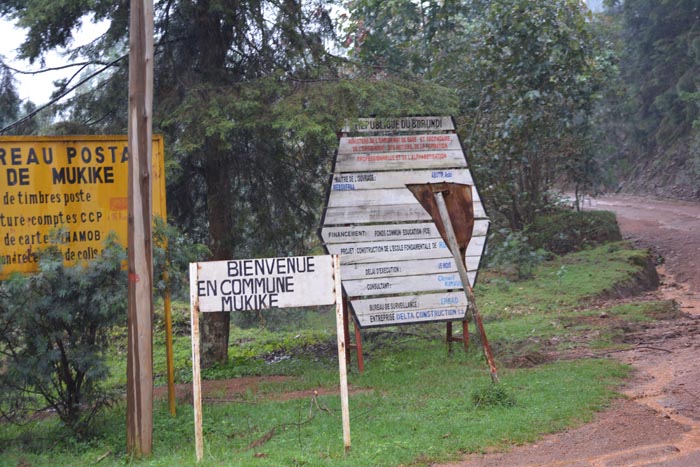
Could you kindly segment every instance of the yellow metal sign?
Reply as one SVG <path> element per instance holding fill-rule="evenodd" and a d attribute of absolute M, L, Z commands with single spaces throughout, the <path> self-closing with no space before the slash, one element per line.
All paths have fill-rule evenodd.
<path fill-rule="evenodd" d="M 127 246 L 128 202 L 128 141 L 126 136 L 54 136 L 50 137 L 0 137 L 0 279 L 13 272 L 32 272 L 37 270 L 37 251 L 47 247 L 53 231 L 62 229 L 62 252 L 66 263 L 70 264 L 99 257 L 103 244 L 111 230 L 116 233 L 122 245 Z M 166 217 L 163 137 L 154 136 L 152 150 L 152 208 L 154 216 Z"/>

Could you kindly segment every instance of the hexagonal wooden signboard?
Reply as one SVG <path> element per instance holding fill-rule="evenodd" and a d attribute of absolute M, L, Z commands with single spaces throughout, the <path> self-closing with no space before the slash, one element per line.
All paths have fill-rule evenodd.
<path fill-rule="evenodd" d="M 328 193 L 320 234 L 327 253 L 340 255 L 342 285 L 357 322 L 361 328 L 438 321 L 461 321 L 465 319 L 467 302 L 453 257 L 428 213 L 405 185 L 425 183 L 449 182 L 471 185 L 475 220 L 473 234 L 466 253 L 466 262 L 470 283 L 474 285 L 485 244 L 489 221 L 478 194 L 451 117 L 407 117 L 388 119 L 360 119 L 354 126 L 346 128 L 340 140 Z"/>

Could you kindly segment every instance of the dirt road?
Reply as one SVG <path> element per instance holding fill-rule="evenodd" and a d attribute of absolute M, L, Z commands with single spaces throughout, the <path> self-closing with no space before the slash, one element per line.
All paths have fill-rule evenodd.
<path fill-rule="evenodd" d="M 634 349 L 613 355 L 624 362 L 633 365 L 636 370 L 634 379 L 623 391 L 627 398 L 614 403 L 612 407 L 599 415 L 594 422 L 563 433 L 547 436 L 534 445 L 517 447 L 508 452 L 469 456 L 462 461 L 446 467 L 700 467 L 700 275 L 697 270 L 700 260 L 700 204 L 615 195 L 585 202 L 585 209 L 611 210 L 616 213 L 624 237 L 658 254 L 660 260 L 658 270 L 663 284 L 655 294 L 659 297 L 676 300 L 687 315 L 677 319 L 660 321 L 632 337 L 638 344 Z"/>

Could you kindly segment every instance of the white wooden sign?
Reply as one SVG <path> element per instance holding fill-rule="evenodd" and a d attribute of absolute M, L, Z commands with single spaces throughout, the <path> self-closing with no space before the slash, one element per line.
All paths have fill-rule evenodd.
<path fill-rule="evenodd" d="M 353 296 L 370 296 L 392 294 L 399 294 L 434 291 L 441 290 L 449 290 L 462 289 L 463 287 L 457 271 L 453 272 L 446 272 L 435 274 L 426 274 L 403 277 L 382 277 L 358 280 L 346 280 L 344 284 L 345 289 L 348 295 Z M 476 273 L 475 271 L 469 273 L 473 277 Z M 469 280 L 474 280 L 471 276 Z"/>
<path fill-rule="evenodd" d="M 445 150 L 443 151 L 431 151 L 411 152 L 407 151 L 380 153 L 354 153 L 338 154 L 336 160 L 336 168 L 341 171 L 351 172 L 356 171 L 388 170 L 398 170 L 421 169 L 428 167 L 436 169 L 444 168 L 467 167 L 461 150 Z"/>
<path fill-rule="evenodd" d="M 361 327 L 376 327 L 407 322 L 418 322 L 442 320 L 463 320 L 466 314 L 467 300 L 463 291 L 456 292 L 395 296 L 354 300 L 353 307 Z"/>
<path fill-rule="evenodd" d="M 351 446 L 346 360 L 343 318 L 343 304 L 340 275 L 340 264 L 338 256 L 304 256 L 294 257 L 250 259 L 190 263 L 190 314 L 192 346 L 193 395 L 196 458 L 198 463 L 203 457 L 202 403 L 199 337 L 199 312 L 241 311 L 259 309 L 312 306 L 336 304 L 337 335 L 343 436 L 345 451 Z"/>
<path fill-rule="evenodd" d="M 440 237 L 431 239 L 419 240 L 391 241 L 356 243 L 329 244 L 325 246 L 330 253 L 340 255 L 342 264 L 370 263 L 374 262 L 408 260 L 415 259 L 446 258 L 452 257 L 450 250 L 444 241 Z M 473 238 L 467 248 L 466 256 L 480 256 L 485 242 L 485 236 Z"/>
<path fill-rule="evenodd" d="M 419 131 L 417 132 L 455 130 L 452 118 L 448 117 L 430 117 L 417 117 L 385 118 L 381 119 L 375 118 L 361 118 L 356 121 L 348 123 L 343 130 L 345 133 L 354 132 L 360 133 L 393 132 L 408 132 Z"/>
<path fill-rule="evenodd" d="M 427 259 L 415 259 L 400 261 L 385 261 L 373 263 L 365 263 L 343 264 L 341 270 L 345 281 L 368 278 L 385 277 L 417 276 L 450 272 L 456 272 L 457 268 L 452 257 L 443 257 L 445 258 Z M 467 270 L 470 272 L 476 272 L 480 258 L 479 256 L 475 255 L 466 257 Z"/>
<path fill-rule="evenodd" d="M 361 242 L 383 240 L 404 240 L 428 238 L 439 238 L 440 235 L 434 223 L 415 223 L 407 225 L 397 224 L 361 225 L 357 225 L 338 227 L 329 227 L 322 230 L 322 238 L 325 244 L 336 243 Z M 473 236 L 486 236 L 489 224 L 488 220 L 483 219 L 476 220 L 474 225 Z"/>
<path fill-rule="evenodd" d="M 489 222 L 450 117 L 408 117 L 395 119 L 361 119 L 345 131 L 353 134 L 340 138 L 320 235 L 327 251 L 340 256 L 344 288 L 359 325 L 367 327 L 433 321 L 463 320 L 466 312 L 466 301 L 453 256 L 437 230 L 430 216 L 407 188 L 407 184 L 450 182 L 471 185 L 475 223 L 471 241 L 467 249 L 466 265 L 469 281 L 474 284 L 485 243 Z M 401 309 L 401 304 L 412 303 L 410 308 Z"/>
<path fill-rule="evenodd" d="M 221 261 L 195 263 L 197 267 L 196 291 L 200 312 L 223 312 L 257 310 L 275 308 L 327 305 L 334 303 L 333 268 L 331 256 L 306 256 L 302 257 L 269 258 Z"/>
<path fill-rule="evenodd" d="M 368 206 L 367 205 L 373 206 L 381 204 L 392 205 L 419 204 L 414 196 L 410 191 L 404 188 L 369 190 L 347 191 L 336 192 L 329 200 L 328 207 Z M 476 204 L 480 204 L 478 196 L 472 201 Z"/>
<path fill-rule="evenodd" d="M 338 150 L 338 154 L 363 154 L 397 152 L 407 153 L 405 152 L 418 153 L 429 151 L 461 151 L 459 140 L 456 134 L 429 134 L 423 135 L 381 136 L 369 136 L 349 137 L 341 139 Z"/>
<path fill-rule="evenodd" d="M 325 223 L 330 226 L 336 224 L 359 224 L 368 223 L 391 222 L 432 221 L 432 219 L 417 201 L 411 204 L 390 205 L 354 206 L 333 207 L 327 208 L 325 215 Z M 474 202 L 474 216 L 478 219 L 487 217 L 481 202 Z"/>
<path fill-rule="evenodd" d="M 334 173 L 330 190 L 337 191 L 350 191 L 389 188 L 404 188 L 408 184 L 413 184 L 429 182 L 435 183 L 442 182 L 451 182 L 472 185 L 474 184 L 470 171 L 466 168 L 460 169 L 448 169 L 376 172 Z"/>

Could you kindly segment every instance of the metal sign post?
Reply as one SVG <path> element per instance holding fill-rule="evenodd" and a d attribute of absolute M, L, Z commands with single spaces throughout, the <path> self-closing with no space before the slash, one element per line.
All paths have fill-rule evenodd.
<path fill-rule="evenodd" d="M 454 257 L 458 272 L 463 285 L 464 289 L 474 321 L 477 327 L 485 356 L 490 369 L 491 378 L 494 383 L 498 383 L 498 376 L 491 349 L 487 338 L 469 279 L 464 260 L 464 253 L 471 237 L 471 229 L 465 228 L 460 230 L 459 236 L 455 233 L 452 218 L 462 221 L 470 217 L 456 211 L 463 209 L 470 210 L 466 197 L 462 194 L 468 186 L 449 183 L 439 183 L 435 184 L 413 185 L 408 187 L 431 215 L 436 218 L 436 224 L 447 243 Z M 453 200 L 452 209 L 448 209 L 444 196 L 445 192 Z M 437 211 L 432 207 L 431 198 L 435 201 Z"/>

